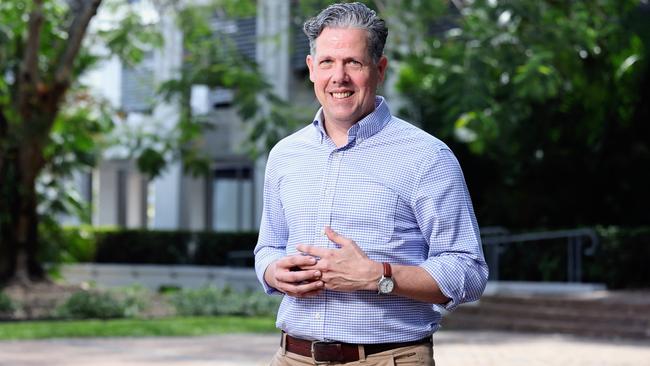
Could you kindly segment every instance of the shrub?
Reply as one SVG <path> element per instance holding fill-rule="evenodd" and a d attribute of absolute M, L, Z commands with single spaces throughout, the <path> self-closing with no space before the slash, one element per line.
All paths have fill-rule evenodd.
<path fill-rule="evenodd" d="M 101 263 L 134 263 L 157 264 L 187 264 L 191 262 L 187 244 L 190 232 L 182 231 L 159 231 L 137 230 L 110 230 L 96 233 L 97 243 L 97 252 L 95 261 Z"/>
<path fill-rule="evenodd" d="M 584 276 L 586 281 L 599 282 L 605 283 L 610 289 L 635 288 L 650 288 L 650 269 L 647 264 L 647 260 L 650 256 L 650 227 L 629 228 L 613 227 L 597 227 L 597 232 L 600 239 L 600 243 L 593 257 L 587 257 L 584 266 Z"/>
<path fill-rule="evenodd" d="M 253 266 L 252 258 L 252 253 L 257 241 L 258 233 L 254 232 L 228 233 L 201 232 L 196 234 L 196 251 L 194 257 L 194 263 L 201 265 Z M 236 262 L 231 260 L 227 254 L 234 251 L 249 251 L 251 254 L 251 259 Z"/>
<path fill-rule="evenodd" d="M 124 317 L 125 310 L 124 307 L 115 297 L 108 293 L 89 291 L 80 291 L 75 293 L 62 305 L 58 309 L 56 315 L 63 318 L 79 319 L 100 318 L 98 319 L 119 318 Z"/>
<path fill-rule="evenodd" d="M 185 289 L 170 295 L 170 301 L 179 315 L 188 316 L 242 315 L 255 316 L 271 316 L 276 314 L 280 299 L 279 297 L 271 296 L 258 292 L 236 292 L 227 287 L 219 289 L 214 287 L 205 287 L 198 289 Z"/>
<path fill-rule="evenodd" d="M 96 252 L 96 242 L 95 233 L 98 229 L 92 227 L 87 225 L 76 227 L 60 227 L 59 224 L 50 220 L 46 220 L 39 225 L 40 257 L 43 261 L 56 264 L 61 263 L 90 262 L 94 260 Z"/>
<path fill-rule="evenodd" d="M 112 290 L 110 293 L 122 304 L 124 311 L 123 313 L 124 317 L 136 317 L 140 315 L 151 306 L 151 297 L 152 295 L 149 290 L 140 285 L 134 285 Z"/>
<path fill-rule="evenodd" d="M 0 314 L 11 314 L 16 310 L 16 306 L 9 296 L 5 294 L 6 293 L 0 291 Z"/>
<path fill-rule="evenodd" d="M 62 318 L 75 319 L 85 319 L 94 318 L 103 319 L 133 317 L 138 316 L 149 306 L 147 290 L 141 287 L 128 287 L 119 290 L 115 290 L 107 292 L 102 292 L 93 290 L 76 292 L 63 304 L 58 308 L 55 315 Z"/>
<path fill-rule="evenodd" d="M 253 266 L 251 259 L 235 262 L 229 259 L 228 253 L 234 251 L 249 251 L 252 257 L 252 252 L 257 240 L 257 232 L 229 233 L 204 232 L 153 230 L 93 229 L 92 231 L 82 228 L 75 234 L 73 229 L 66 229 L 67 239 L 59 235 L 56 239 L 60 248 L 64 248 L 65 252 L 70 254 L 63 259 L 71 258 L 63 261 L 85 261 L 101 263 L 166 264 L 227 265 L 240 265 Z"/>

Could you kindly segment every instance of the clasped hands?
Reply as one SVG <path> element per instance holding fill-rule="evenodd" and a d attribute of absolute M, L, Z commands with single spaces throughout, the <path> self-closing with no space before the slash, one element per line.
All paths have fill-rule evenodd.
<path fill-rule="evenodd" d="M 271 264 L 264 275 L 267 283 L 276 289 L 288 295 L 296 297 L 305 297 L 317 295 L 324 289 L 340 291 L 377 290 L 377 282 L 383 272 L 381 263 L 373 261 L 364 253 L 354 241 L 337 233 L 329 227 L 325 227 L 325 233 L 330 240 L 338 245 L 339 249 L 330 249 L 301 244 L 297 245 L 298 254 L 284 257 Z"/>

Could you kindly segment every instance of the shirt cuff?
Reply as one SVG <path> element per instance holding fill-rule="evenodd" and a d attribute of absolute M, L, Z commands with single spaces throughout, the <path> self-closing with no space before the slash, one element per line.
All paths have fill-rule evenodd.
<path fill-rule="evenodd" d="M 268 284 L 264 278 L 264 275 L 269 265 L 282 257 L 282 254 L 269 253 L 269 254 L 260 258 L 256 258 L 255 264 L 256 270 L 256 274 L 260 283 L 262 284 L 263 289 L 266 294 L 284 294 Z M 258 256 L 260 255 L 258 252 Z"/>
<path fill-rule="evenodd" d="M 420 265 L 434 280 L 437 284 L 442 294 L 451 299 L 447 303 L 441 304 L 436 304 L 448 311 L 452 311 L 460 304 L 466 302 L 465 275 L 466 268 L 463 262 L 449 258 L 443 257 L 439 257 L 431 258 L 424 262 Z"/>

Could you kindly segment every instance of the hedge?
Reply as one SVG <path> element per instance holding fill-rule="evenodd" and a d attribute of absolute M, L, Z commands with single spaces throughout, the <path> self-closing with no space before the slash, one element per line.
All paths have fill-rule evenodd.
<path fill-rule="evenodd" d="M 597 229 L 601 243 L 593 257 L 586 257 L 583 272 L 585 281 L 606 283 L 608 287 L 613 289 L 624 288 L 650 289 L 650 267 L 647 262 L 650 258 L 650 227 L 627 228 L 611 227 L 601 227 Z"/>
<path fill-rule="evenodd" d="M 107 263 L 149 264 L 170 264 L 230 266 L 247 265 L 252 265 L 252 253 L 257 240 L 258 232 L 249 232 L 227 233 L 203 231 L 144 230 L 95 228 L 87 227 L 65 227 L 62 235 L 58 235 L 56 240 L 62 240 L 66 242 L 52 245 L 58 248 L 59 252 L 56 258 L 45 258 L 55 262 L 84 262 Z M 250 253 L 250 258 L 233 260 L 230 254 L 237 252 Z"/>
<path fill-rule="evenodd" d="M 68 262 L 124 263 L 139 264 L 175 264 L 229 266 L 253 266 L 252 253 L 257 240 L 257 232 L 234 233 L 150 230 L 100 229 L 89 227 L 67 228 L 55 239 L 66 241 L 56 245 L 63 254 L 58 254 L 59 261 Z M 611 227 L 598 227 L 599 244 L 593 256 L 582 256 L 582 281 L 587 282 L 605 283 L 610 289 L 633 288 L 650 288 L 650 269 L 646 263 L 650 256 L 650 227 L 631 228 Z M 567 281 L 567 257 L 566 240 L 504 245 L 500 255 L 499 280 L 530 281 Z M 492 249 L 485 246 L 486 256 Z"/>

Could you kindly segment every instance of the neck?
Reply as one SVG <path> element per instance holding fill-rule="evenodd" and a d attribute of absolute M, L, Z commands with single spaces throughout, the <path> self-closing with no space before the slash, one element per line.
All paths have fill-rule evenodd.
<path fill-rule="evenodd" d="M 323 125 L 327 134 L 337 147 L 341 147 L 347 144 L 348 140 L 348 132 L 350 128 L 353 124 L 341 123 L 336 123 L 325 120 Z"/>

